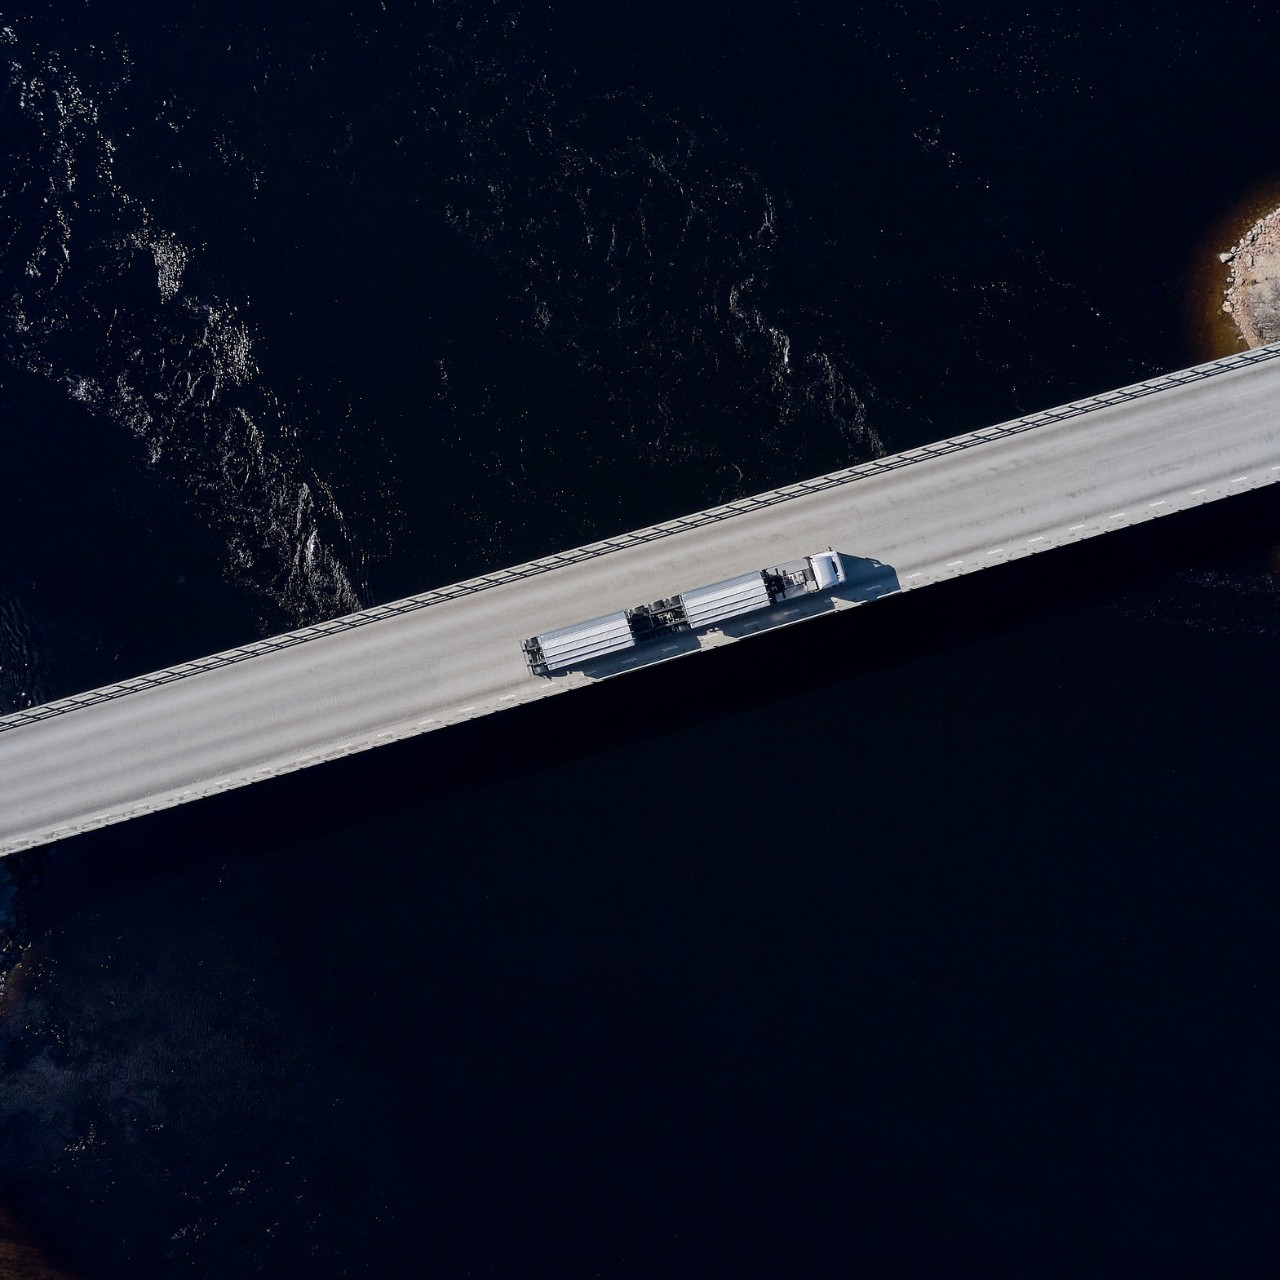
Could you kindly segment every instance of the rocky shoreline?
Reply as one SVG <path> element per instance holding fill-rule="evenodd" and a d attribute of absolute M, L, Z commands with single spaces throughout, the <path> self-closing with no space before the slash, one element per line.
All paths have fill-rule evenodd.
<path fill-rule="evenodd" d="M 1248 347 L 1253 348 L 1280 340 L 1280 207 L 1256 221 L 1230 250 L 1219 255 L 1220 261 L 1228 266 L 1228 277 L 1222 309 L 1231 317 Z"/>
<path fill-rule="evenodd" d="M 50 1263 L 43 1253 L 5 1208 L 0 1205 L 0 1275 L 7 1280 L 71 1280 L 68 1274 Z"/>

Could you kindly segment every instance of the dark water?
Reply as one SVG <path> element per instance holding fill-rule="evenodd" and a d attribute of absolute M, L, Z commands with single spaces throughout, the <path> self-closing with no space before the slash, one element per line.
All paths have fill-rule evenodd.
<path fill-rule="evenodd" d="M 1278 502 L 1263 493 L 732 650 L 7 861 L 0 1195 L 79 1276 L 1272 1275 L 1277 1259 L 1275 756 Z M 0 16 L 1 397 L 6 502 L 0 505 L 0 698 L 9 709 L 1190 362 L 1183 305 L 1204 231 L 1276 168 L 1266 142 L 1278 24 L 1266 8 L 1064 7 L 1031 17 L 1010 5 L 570 5 L 112 6 L 95 1 Z"/>

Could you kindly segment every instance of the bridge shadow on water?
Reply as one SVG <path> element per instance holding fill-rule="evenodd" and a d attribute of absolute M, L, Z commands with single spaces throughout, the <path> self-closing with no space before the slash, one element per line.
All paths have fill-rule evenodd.
<path fill-rule="evenodd" d="M 838 609 L 821 625 L 776 628 L 758 637 L 37 851 L 27 861 L 44 875 L 39 936 L 57 961 L 52 1013 L 29 1012 L 74 1033 L 17 1077 L 47 1111 L 93 1118 L 108 1158 L 52 1166 L 118 1235 L 131 1213 L 177 1226 L 190 1220 L 186 1187 L 216 1187 L 215 1169 L 253 1172 L 210 1202 L 224 1218 L 247 1186 L 248 1212 L 282 1221 L 296 1260 L 318 1206 L 381 1249 L 391 1221 L 425 1224 L 387 1264 L 359 1275 L 511 1273 L 510 1259 L 556 1260 L 515 1273 L 585 1275 L 560 1263 L 566 1240 L 591 1264 L 656 1240 L 655 1222 L 748 1242 L 721 1274 L 793 1274 L 798 1224 L 824 1249 L 853 1201 L 910 1206 L 932 1168 L 955 1169 L 957 1221 L 983 1216 L 991 1193 L 980 1178 L 969 1202 L 969 1154 L 999 1134 L 1021 1187 L 1023 1141 L 1071 1160 L 1084 1186 L 1113 1173 L 1107 1130 L 1131 1123 L 1133 1092 L 1112 1087 L 1117 1059 L 1127 1080 L 1205 1080 L 1183 1051 L 1188 1025 L 1216 1045 L 1266 1023 L 1251 985 L 1214 1021 L 1238 974 L 1265 971 L 1276 899 L 1268 826 L 1221 828 L 1237 804 L 1268 819 L 1271 754 L 1212 750 L 1214 734 L 1270 728 L 1276 697 L 1253 684 L 1233 702 L 1186 706 L 1171 681 L 1235 651 L 1144 616 L 1188 567 L 1257 575 L 1280 538 L 1280 488 L 895 596 L 891 605 Z M 1218 1132 L 1244 1132 L 1271 1094 L 1267 1072 L 1241 1073 L 1230 1055 L 1212 1066 L 1210 1103 L 1245 1079 L 1244 1105 L 1218 1112 L 1198 1155 L 1214 1158 Z M 1156 1115 L 1119 1154 L 1132 1185 L 1146 1188 L 1154 1148 L 1185 1164 L 1180 1085 L 1175 1125 Z M 704 1275 L 717 1236 L 690 1262 L 667 1251 L 622 1275 Z M 752 1225 L 763 1214 L 785 1222 L 774 1267 L 754 1271 Z M 1013 1218 L 1056 1196 L 1056 1183 L 1002 1194 Z M 922 1145 L 903 1170 L 878 1162 L 903 1136 Z M 869 563 L 844 589 L 863 591 L 889 573 Z M 1266 674 L 1271 634 L 1249 649 L 1252 674 Z M 404 1254 L 426 1243 L 437 1262 L 424 1270 Z M 812 1185 L 836 1188 L 809 1222 Z M 1152 991 L 1169 1005 L 1148 1033 Z M 298 1194 L 304 1227 L 279 1211 Z M 167 1124 L 134 1138 L 150 1113 Z M 1043 1062 L 1068 1064 L 1042 1085 Z M 1192 1168 L 1187 1204 L 1203 1192 Z"/>

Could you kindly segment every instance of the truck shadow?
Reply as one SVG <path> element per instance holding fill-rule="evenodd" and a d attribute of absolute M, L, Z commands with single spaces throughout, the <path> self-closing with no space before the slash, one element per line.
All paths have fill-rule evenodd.
<path fill-rule="evenodd" d="M 851 556 L 841 551 L 839 555 L 846 577 L 846 581 L 817 595 L 803 597 L 780 604 L 773 608 L 722 623 L 720 628 L 727 637 L 739 638 L 771 630 L 834 611 L 837 607 L 836 600 L 861 604 L 902 590 L 899 579 L 893 567 L 871 558 Z"/>
<path fill-rule="evenodd" d="M 827 594 L 832 597 L 853 602 L 862 602 L 900 591 L 901 585 L 896 570 L 877 559 L 853 556 L 840 552 L 840 558 L 846 574 L 846 581 L 830 590 Z"/>
<path fill-rule="evenodd" d="M 554 680 L 563 675 L 579 674 L 593 680 L 599 680 L 674 658 L 697 652 L 700 647 L 698 632 L 682 632 L 663 637 L 621 652 L 594 659 L 579 666 L 543 678 Z"/>

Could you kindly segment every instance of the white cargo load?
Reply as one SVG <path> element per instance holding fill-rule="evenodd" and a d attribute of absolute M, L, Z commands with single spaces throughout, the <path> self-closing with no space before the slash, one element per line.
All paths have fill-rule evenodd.
<path fill-rule="evenodd" d="M 689 627 L 695 630 L 723 620 L 770 606 L 773 602 L 762 573 L 757 571 L 684 592 L 680 596 Z"/>
<path fill-rule="evenodd" d="M 800 612 L 794 602 L 812 594 L 826 592 L 848 580 L 841 555 L 829 547 L 826 551 L 740 575 L 527 639 L 521 645 L 531 675 L 543 676 L 588 664 L 596 659 L 682 633 L 696 633 L 734 618 L 772 608 L 780 608 L 779 622 Z M 680 645 L 664 646 L 661 652 L 680 649 Z"/>
<path fill-rule="evenodd" d="M 635 643 L 626 611 L 620 611 L 547 633 L 535 637 L 548 671 L 559 670 L 633 647 Z"/>

